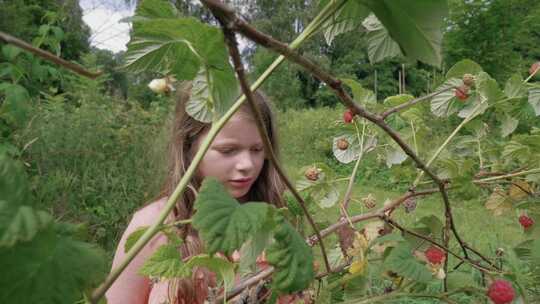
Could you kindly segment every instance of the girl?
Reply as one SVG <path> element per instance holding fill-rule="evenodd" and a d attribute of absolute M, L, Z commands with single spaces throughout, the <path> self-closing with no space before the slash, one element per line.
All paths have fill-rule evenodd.
<path fill-rule="evenodd" d="M 216 137 L 199 165 L 197 174 L 177 202 L 175 207 L 167 220 L 171 222 L 192 217 L 194 210 L 193 206 L 198 188 L 205 177 L 214 177 L 223 183 L 230 195 L 236 198 L 239 202 L 262 201 L 282 207 L 281 195 L 284 187 L 274 167 L 265 156 L 263 144 L 247 102 L 235 113 Z M 153 282 L 147 277 L 141 276 L 137 272 L 147 258 L 152 255 L 158 247 L 166 243 L 168 239 L 162 234 L 158 234 L 146 245 L 112 285 L 106 295 L 109 304 L 122 304 L 203 303 L 207 296 L 209 287 L 215 286 L 215 276 L 211 273 L 201 270 L 194 271 L 191 278 L 159 282 Z M 207 134 L 210 125 L 195 120 L 186 113 L 185 105 L 189 99 L 190 84 L 186 84 L 180 91 L 176 108 L 168 154 L 168 168 L 166 180 L 158 200 L 149 204 L 136 212 L 123 235 L 117 248 L 112 267 L 114 268 L 125 258 L 124 247 L 127 237 L 139 227 L 152 225 L 185 172 L 201 143 Z M 188 225 L 177 232 L 185 240 L 180 249 L 183 259 L 203 252 L 202 243 L 194 229 Z M 261 94 L 254 92 L 255 101 L 262 113 L 265 126 L 273 146 L 274 151 L 278 152 L 274 122 L 269 104 Z"/>

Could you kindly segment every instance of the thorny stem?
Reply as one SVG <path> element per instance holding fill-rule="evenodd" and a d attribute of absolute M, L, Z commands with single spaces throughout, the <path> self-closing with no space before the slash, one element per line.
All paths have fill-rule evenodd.
<path fill-rule="evenodd" d="M 287 177 L 282 167 L 273 150 L 271 142 L 264 124 L 262 115 L 259 108 L 256 105 L 253 96 L 253 94 L 249 87 L 241 60 L 234 32 L 231 31 L 224 20 L 220 19 L 219 15 L 215 15 L 221 23 L 224 36 L 226 40 L 233 63 L 243 94 L 245 95 L 249 105 L 256 118 L 255 120 L 259 132 L 263 140 L 265 152 L 276 169 L 281 178 L 295 197 L 299 203 L 318 239 L 324 261 L 327 271 L 331 270 L 326 251 L 322 239 L 313 219 L 310 214 L 303 199 Z"/>
<path fill-rule="evenodd" d="M 80 75 L 89 78 L 94 79 L 103 74 L 100 72 L 91 72 L 79 65 L 65 60 L 51 53 L 41 49 L 33 46 L 19 39 L 1 31 L 0 32 L 0 41 L 4 41 L 6 43 L 14 45 L 20 48 L 28 51 L 44 59 L 59 65 Z"/>
<path fill-rule="evenodd" d="M 93 293 L 91 299 L 91 303 L 96 304 L 127 266 L 158 231 L 161 225 L 173 208 L 176 201 L 185 188 L 188 182 L 191 178 L 210 144 L 215 138 L 217 134 L 234 113 L 238 110 L 245 100 L 245 96 L 243 94 L 224 115 L 216 122 L 212 126 L 207 136 L 203 141 L 193 160 L 190 164 L 170 198 L 168 199 L 165 207 L 158 216 L 158 221 L 148 229 L 127 253 L 124 259 L 117 268 L 113 269 L 106 279 Z M 306 28 L 304 32 L 290 44 L 290 49 L 297 49 L 306 39 L 310 37 L 317 28 L 332 14 L 340 7 L 332 0 Z M 251 91 L 256 90 L 284 60 L 286 56 L 279 56 L 255 82 L 252 86 Z"/>

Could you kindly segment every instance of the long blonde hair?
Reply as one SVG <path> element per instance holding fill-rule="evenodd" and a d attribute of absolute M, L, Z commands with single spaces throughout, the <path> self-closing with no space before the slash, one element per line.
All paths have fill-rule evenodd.
<path fill-rule="evenodd" d="M 174 117 L 168 149 L 167 171 L 164 184 L 159 195 L 160 198 L 168 197 L 172 194 L 193 158 L 193 146 L 197 138 L 210 128 L 210 124 L 197 121 L 186 113 L 185 107 L 190 97 L 191 83 L 187 82 L 178 90 L 178 94 Z M 279 207 L 283 207 L 282 194 L 284 186 L 273 164 L 266 157 L 260 174 L 249 191 L 248 196 L 248 201 L 262 201 Z M 206 297 L 206 290 L 199 290 L 199 288 L 211 284 L 207 276 L 201 276 L 199 272 L 195 271 L 192 280 L 177 280 L 175 284 L 179 301 L 175 303 L 202 303 Z M 191 218 L 194 212 L 193 206 L 196 198 L 196 194 L 202 182 L 199 177 L 195 175 L 189 183 L 187 188 L 180 196 L 173 211 L 175 220 L 179 220 Z M 260 110 L 264 121 L 264 125 L 269 136 L 275 155 L 279 158 L 279 152 L 274 117 L 268 99 L 260 92 L 254 92 L 255 103 Z M 204 249 L 196 231 L 188 224 L 180 230 L 179 234 L 185 241 L 181 249 L 182 254 L 184 258 L 201 253 Z M 252 117 L 254 116 L 248 105 L 244 104 L 239 110 Z"/>

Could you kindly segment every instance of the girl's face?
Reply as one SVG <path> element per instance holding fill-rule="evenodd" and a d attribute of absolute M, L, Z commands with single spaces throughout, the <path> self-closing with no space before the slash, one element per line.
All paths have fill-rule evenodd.
<path fill-rule="evenodd" d="M 265 159 L 263 143 L 253 119 L 243 112 L 236 112 L 220 131 L 206 153 L 199 166 L 198 173 L 200 177 L 215 177 L 225 186 L 231 196 L 241 201 L 244 201 L 251 187 L 261 172 Z M 194 148 L 198 148 L 208 133 L 203 133 L 195 142 Z"/>

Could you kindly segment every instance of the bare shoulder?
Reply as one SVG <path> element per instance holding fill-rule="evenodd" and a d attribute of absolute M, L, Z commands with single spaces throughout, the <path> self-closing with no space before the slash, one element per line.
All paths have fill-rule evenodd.
<path fill-rule="evenodd" d="M 165 197 L 144 206 L 135 212 L 131 221 L 130 226 L 140 227 L 141 226 L 150 226 L 156 222 L 160 213 L 165 207 L 167 199 Z"/>

